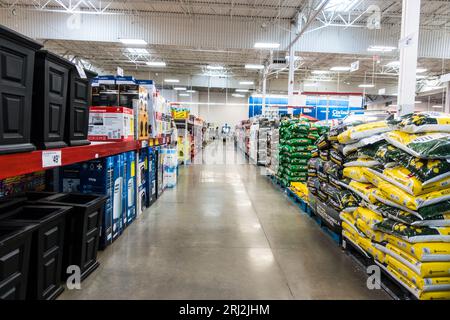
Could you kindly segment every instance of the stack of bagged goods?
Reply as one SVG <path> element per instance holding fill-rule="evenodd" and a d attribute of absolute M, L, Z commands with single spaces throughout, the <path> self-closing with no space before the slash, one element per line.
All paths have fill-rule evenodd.
<path fill-rule="evenodd" d="M 270 146 L 271 148 L 270 152 L 271 156 L 270 163 L 270 171 L 274 174 L 278 172 L 279 164 L 279 129 L 275 127 L 272 131 L 271 138 L 271 142 Z"/>
<path fill-rule="evenodd" d="M 363 206 L 365 202 L 372 203 L 377 201 L 372 193 L 377 188 L 370 183 L 364 174 L 365 168 L 381 166 L 379 162 L 374 160 L 373 155 L 365 150 L 384 141 L 382 134 L 390 130 L 388 123 L 384 121 L 365 123 L 359 122 L 341 123 L 331 128 L 328 134 L 317 141 L 317 145 L 319 156 L 310 160 L 309 165 L 309 174 L 308 187 L 311 192 L 316 194 L 318 199 L 316 211 L 320 214 L 320 207 L 326 207 L 325 213 L 334 218 L 335 224 L 342 227 L 342 234 L 345 239 L 369 255 L 380 261 L 384 262 L 384 253 L 374 247 L 374 243 L 381 241 L 381 232 L 374 231 L 374 224 L 381 221 L 382 217 Z"/>
<path fill-rule="evenodd" d="M 292 182 L 291 185 L 290 190 L 295 193 L 297 197 L 301 198 L 303 201 L 308 202 L 309 194 L 308 189 L 306 184 L 299 182 Z"/>
<path fill-rule="evenodd" d="M 320 126 L 316 126 L 305 119 L 301 118 L 299 119 L 295 119 L 283 120 L 280 125 L 279 133 L 280 137 L 279 146 L 279 160 L 278 177 L 285 187 L 289 187 L 292 182 L 299 182 L 306 183 L 308 175 L 308 161 L 312 156 L 312 151 L 315 150 L 315 141 L 319 138 L 322 127 Z"/>
<path fill-rule="evenodd" d="M 360 152 L 372 155 L 372 160 L 377 161 L 379 165 L 365 167 L 350 174 L 361 177 L 361 181 L 365 180 L 375 186 L 367 195 L 363 205 L 375 217 L 372 225 L 375 239 L 374 247 L 385 254 L 384 262 L 379 260 L 386 271 L 419 299 L 450 299 L 450 115 L 433 112 L 422 112 L 404 116 L 396 121 L 391 122 L 391 130 L 383 134 L 384 141 L 380 141 L 368 147 L 360 149 Z"/>

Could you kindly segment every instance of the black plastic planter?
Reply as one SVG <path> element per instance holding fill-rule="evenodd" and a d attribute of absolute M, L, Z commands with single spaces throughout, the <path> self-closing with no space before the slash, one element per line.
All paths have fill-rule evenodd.
<path fill-rule="evenodd" d="M 71 62 L 45 50 L 36 52 L 34 75 L 32 118 L 33 116 L 32 129 L 32 141 L 37 147 L 42 149 L 61 148 L 68 146 L 64 141 L 65 121 L 68 97 L 69 77 L 69 73 L 73 66 Z"/>
<path fill-rule="evenodd" d="M 65 141 L 68 145 L 73 146 L 87 145 L 91 143 L 88 138 L 89 109 L 92 101 L 91 83 L 89 82 L 98 74 L 85 70 L 87 78 L 85 79 L 80 77 L 76 68 L 74 66 L 70 72 L 70 78 L 68 100 L 65 129 Z"/>
<path fill-rule="evenodd" d="M 20 195 L 20 197 L 9 197 L 1 198 L 0 201 L 0 215 L 4 213 L 19 207 L 23 205 L 27 200 L 27 199 L 24 195 Z"/>
<path fill-rule="evenodd" d="M 83 280 L 98 267 L 97 255 L 98 249 L 100 232 L 104 207 L 107 196 L 86 194 L 70 193 L 67 194 L 61 193 L 40 200 L 39 203 L 45 203 L 51 205 L 71 206 L 74 209 L 67 215 L 66 224 L 66 232 L 62 274 L 62 278 L 65 279 L 69 276 L 66 271 L 68 266 L 75 265 L 80 267 L 81 275 L 81 280 Z"/>
<path fill-rule="evenodd" d="M 0 225 L 0 300 L 22 300 L 26 298 L 27 285 L 29 266 L 29 261 L 31 248 L 32 232 L 38 225 Z"/>
<path fill-rule="evenodd" d="M 36 149 L 30 142 L 31 112 L 32 107 L 33 77 L 35 57 L 35 52 L 40 49 L 42 45 L 20 34 L 0 25 L 0 130 L 0 154 L 32 151 Z"/>
<path fill-rule="evenodd" d="M 26 226 L 31 224 L 37 226 L 33 232 L 31 246 L 29 274 L 27 284 L 27 291 L 26 298 L 33 300 L 53 300 L 62 293 L 64 289 L 61 283 L 61 273 L 64 243 L 65 223 L 65 215 L 73 209 L 70 207 L 31 205 L 21 207 L 7 213 L 0 215 L 0 225 L 13 224 Z"/>

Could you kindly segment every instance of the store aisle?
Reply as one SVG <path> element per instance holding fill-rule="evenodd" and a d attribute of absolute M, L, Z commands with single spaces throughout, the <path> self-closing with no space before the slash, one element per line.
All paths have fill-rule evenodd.
<path fill-rule="evenodd" d="M 236 152 L 231 142 L 225 147 L 221 141 L 208 146 L 196 164 L 180 168 L 179 181 L 176 189 L 166 191 L 155 204 L 125 231 L 124 235 L 101 255 L 99 269 L 83 282 L 81 290 L 65 291 L 60 298 L 65 299 L 384 299 L 389 297 L 381 290 L 371 291 L 366 288 L 366 276 L 355 265 L 316 224 L 293 204 L 260 173 L 260 168 L 246 163 L 240 151 Z"/>

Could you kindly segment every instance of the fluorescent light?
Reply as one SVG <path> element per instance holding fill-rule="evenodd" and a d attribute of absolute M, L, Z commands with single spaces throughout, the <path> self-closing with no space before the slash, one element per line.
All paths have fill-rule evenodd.
<path fill-rule="evenodd" d="M 264 65 L 258 64 L 245 64 L 245 68 L 248 69 L 264 69 Z"/>
<path fill-rule="evenodd" d="M 206 68 L 209 70 L 222 70 L 225 68 L 222 66 L 218 66 L 208 65 Z"/>
<path fill-rule="evenodd" d="M 179 91 L 186 91 L 187 90 L 186 87 L 174 87 L 174 90 Z"/>
<path fill-rule="evenodd" d="M 252 81 L 240 81 L 239 84 L 242 85 L 252 85 L 255 83 Z"/>
<path fill-rule="evenodd" d="M 194 93 L 197 91 L 193 90 L 186 90 L 187 93 Z"/>
<path fill-rule="evenodd" d="M 336 66 L 338 67 L 333 67 L 329 70 L 332 71 L 344 71 L 342 72 L 350 71 L 351 68 L 346 66 Z"/>
<path fill-rule="evenodd" d="M 393 61 L 391 62 L 390 62 L 385 66 L 393 68 L 401 66 L 400 65 L 400 61 Z"/>
<path fill-rule="evenodd" d="M 145 63 L 149 66 L 156 67 L 165 67 L 166 65 L 166 63 L 161 61 L 150 61 Z"/>
<path fill-rule="evenodd" d="M 249 90 L 247 89 L 236 89 L 235 92 L 249 92 Z"/>
<path fill-rule="evenodd" d="M 307 87 L 316 87 L 319 85 L 316 83 L 304 83 L 304 85 L 302 86 Z"/>
<path fill-rule="evenodd" d="M 165 79 L 164 81 L 168 83 L 179 83 L 179 80 L 177 79 Z"/>
<path fill-rule="evenodd" d="M 278 43 L 268 43 L 258 42 L 254 44 L 254 48 L 267 49 L 274 49 L 279 48 L 280 44 Z"/>
<path fill-rule="evenodd" d="M 385 46 L 371 45 L 367 50 L 367 51 L 374 52 L 391 52 L 396 49 L 398 48 L 390 46 Z"/>
<path fill-rule="evenodd" d="M 357 87 L 362 88 L 373 88 L 376 86 L 373 84 L 361 84 Z"/>
<path fill-rule="evenodd" d="M 189 97 L 190 95 L 187 93 L 180 93 L 179 96 Z"/>
<path fill-rule="evenodd" d="M 149 53 L 146 49 L 142 48 L 126 48 L 126 50 L 130 53 L 138 55 L 149 55 Z"/>
<path fill-rule="evenodd" d="M 430 107 L 434 108 L 442 108 L 442 106 L 440 105 L 435 105 Z"/>
<path fill-rule="evenodd" d="M 418 104 L 422 103 L 422 101 L 416 101 L 413 103 Z"/>
<path fill-rule="evenodd" d="M 121 43 L 129 45 L 145 45 L 148 43 L 144 40 L 140 39 L 128 39 L 120 38 L 118 39 Z"/>
<path fill-rule="evenodd" d="M 348 12 L 352 10 L 359 2 L 360 1 L 350 0 L 329 0 L 329 1 L 325 6 L 324 11 L 346 12 Z M 325 0 L 322 0 L 315 9 L 317 10 L 323 5 L 324 1 Z"/>
<path fill-rule="evenodd" d="M 245 95 L 239 94 L 235 94 L 237 93 L 231 95 L 234 97 L 238 97 L 241 98 L 245 97 Z"/>
<path fill-rule="evenodd" d="M 330 72 L 327 70 L 314 70 L 310 73 L 315 74 L 327 74 Z"/>
<path fill-rule="evenodd" d="M 427 71 L 429 69 L 423 68 L 417 68 L 416 71 L 418 73 L 422 73 Z"/>

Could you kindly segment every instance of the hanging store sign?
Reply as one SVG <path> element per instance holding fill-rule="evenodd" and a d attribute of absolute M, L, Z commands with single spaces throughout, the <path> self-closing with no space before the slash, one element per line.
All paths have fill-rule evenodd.
<path fill-rule="evenodd" d="M 124 74 L 124 70 L 120 67 L 117 67 L 117 74 L 118 76 L 122 76 L 123 78 Z"/>
<path fill-rule="evenodd" d="M 353 72 L 359 70 L 360 64 L 360 62 L 358 61 L 354 61 L 356 62 L 351 63 L 350 70 L 350 72 Z"/>

